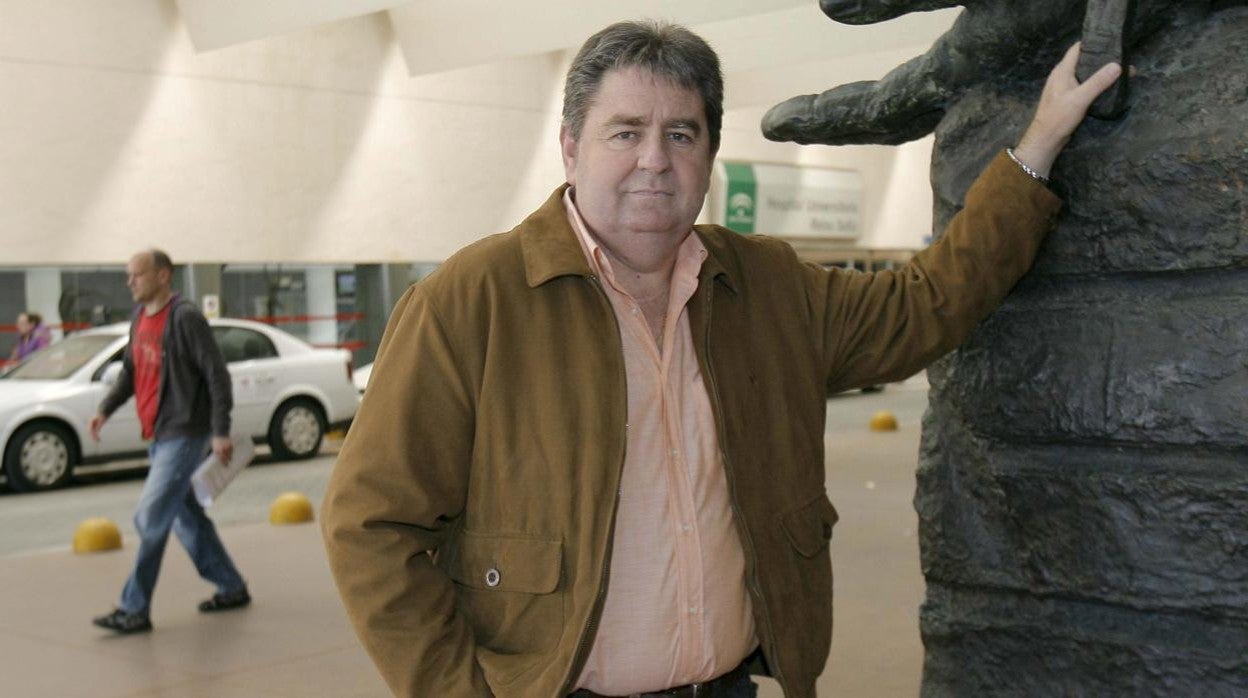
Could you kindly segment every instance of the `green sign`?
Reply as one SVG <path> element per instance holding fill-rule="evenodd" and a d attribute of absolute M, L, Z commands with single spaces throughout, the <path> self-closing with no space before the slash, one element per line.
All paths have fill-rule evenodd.
<path fill-rule="evenodd" d="M 744 163 L 722 162 L 727 176 L 727 188 L 725 200 L 725 212 L 724 219 L 726 227 L 740 233 L 751 234 L 755 229 L 757 201 L 757 185 L 752 165 Z"/>

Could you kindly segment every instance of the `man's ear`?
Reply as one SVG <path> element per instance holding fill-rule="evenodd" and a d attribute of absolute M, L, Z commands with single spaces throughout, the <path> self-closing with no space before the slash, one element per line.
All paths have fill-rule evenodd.
<path fill-rule="evenodd" d="M 562 124 L 559 133 L 559 138 L 561 155 L 565 170 L 565 178 L 568 184 L 575 185 L 575 176 L 577 152 L 577 142 L 567 124 Z"/>

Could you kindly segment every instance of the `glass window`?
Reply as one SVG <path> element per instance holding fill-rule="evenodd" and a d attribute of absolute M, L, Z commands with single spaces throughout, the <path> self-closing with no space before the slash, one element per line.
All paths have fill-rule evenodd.
<path fill-rule="evenodd" d="M 26 302 L 25 273 L 21 271 L 0 271 L 0 360 L 8 359 L 17 343 L 18 335 L 14 324 L 19 313 L 27 311 Z"/>
<path fill-rule="evenodd" d="M 128 288 L 125 267 L 63 267 L 61 274 L 61 295 L 58 309 L 66 332 L 87 327 L 129 321 L 135 305 Z M 185 267 L 175 264 L 172 277 L 172 289 L 177 292 L 184 287 Z"/>
<path fill-rule="evenodd" d="M 227 363 L 277 357 L 278 354 L 271 340 L 260 332 L 243 328 L 224 326 L 212 326 L 213 337 L 220 349 Z"/>
<path fill-rule="evenodd" d="M 300 268 L 285 268 L 281 265 L 227 265 L 222 271 L 221 286 L 222 311 L 224 315 L 255 320 L 275 324 L 290 322 L 291 318 L 306 315 L 307 309 L 305 274 Z"/>
<path fill-rule="evenodd" d="M 121 335 L 109 334 L 91 334 L 74 336 L 55 343 L 48 347 L 31 355 L 23 362 L 3 376 L 4 379 L 29 380 L 60 380 L 68 377 L 78 370 Z"/>

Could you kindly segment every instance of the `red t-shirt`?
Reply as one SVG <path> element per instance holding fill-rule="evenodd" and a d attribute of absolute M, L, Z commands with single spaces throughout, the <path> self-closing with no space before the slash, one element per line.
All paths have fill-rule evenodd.
<path fill-rule="evenodd" d="M 169 303 L 158 312 L 150 317 L 142 310 L 133 340 L 132 357 L 134 368 L 134 388 L 137 411 L 144 439 L 152 438 L 159 405 L 159 395 L 163 339 L 163 334 L 169 311 Z"/>

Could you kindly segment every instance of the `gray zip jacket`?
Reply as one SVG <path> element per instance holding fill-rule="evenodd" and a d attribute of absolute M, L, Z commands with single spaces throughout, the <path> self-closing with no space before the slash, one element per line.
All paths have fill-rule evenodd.
<path fill-rule="evenodd" d="M 158 408 L 154 428 L 154 438 L 158 440 L 201 435 L 210 431 L 213 436 L 228 436 L 230 432 L 232 403 L 231 379 L 219 348 L 214 340 L 208 322 L 191 301 L 176 293 L 170 301 L 169 315 L 163 333 Z M 135 333 L 143 306 L 139 305 L 131 316 L 130 341 L 124 353 L 122 369 L 117 381 L 100 404 L 99 412 L 107 417 L 134 395 L 134 369 L 132 353 Z"/>

